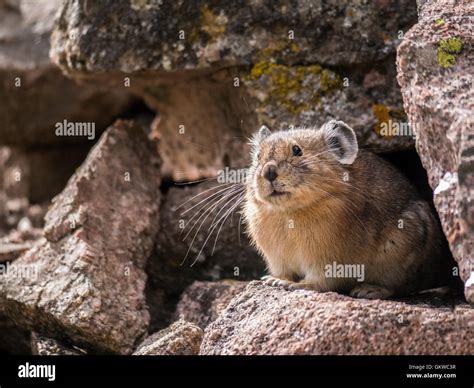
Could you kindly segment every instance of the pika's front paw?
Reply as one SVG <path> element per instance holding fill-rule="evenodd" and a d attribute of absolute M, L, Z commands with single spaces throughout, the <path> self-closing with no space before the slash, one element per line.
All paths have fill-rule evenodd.
<path fill-rule="evenodd" d="M 376 299 L 386 299 L 393 295 L 393 292 L 388 289 L 379 286 L 367 284 L 362 284 L 357 286 L 350 292 L 350 296 L 355 298 Z"/>
<path fill-rule="evenodd" d="M 266 275 L 261 278 L 262 281 L 267 285 L 275 287 L 279 287 L 288 288 L 291 284 L 292 286 L 293 282 L 288 280 L 277 278 L 270 275 Z"/>
<path fill-rule="evenodd" d="M 299 281 L 301 282 L 295 282 L 289 285 L 288 288 L 290 290 L 296 290 L 300 289 L 307 290 L 319 291 L 317 287 L 314 284 L 308 283 L 304 281 Z"/>

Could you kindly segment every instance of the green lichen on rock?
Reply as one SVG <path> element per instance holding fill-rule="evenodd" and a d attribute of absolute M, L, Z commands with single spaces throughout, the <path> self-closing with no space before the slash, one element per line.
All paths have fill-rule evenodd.
<path fill-rule="evenodd" d="M 284 108 L 288 112 L 296 114 L 310 109 L 319 102 L 322 96 L 340 88 L 342 84 L 340 77 L 335 73 L 316 64 L 312 65 L 304 66 L 299 65 L 291 66 L 262 61 L 255 64 L 248 75 L 243 79 L 259 83 L 258 90 L 262 90 L 264 95 L 264 103 L 273 103 Z"/>
<path fill-rule="evenodd" d="M 458 38 L 449 38 L 447 39 L 441 39 L 438 44 L 437 55 L 438 64 L 444 68 L 448 68 L 456 63 L 456 55 L 459 54 L 463 46 L 463 42 Z"/>
<path fill-rule="evenodd" d="M 330 92 L 341 87 L 342 83 L 341 79 L 338 75 L 333 72 L 326 69 L 322 69 L 320 77 L 320 88 L 321 92 Z"/>
<path fill-rule="evenodd" d="M 282 38 L 269 42 L 268 46 L 261 50 L 258 54 L 259 61 L 264 62 L 271 62 L 277 58 L 287 55 L 295 54 L 300 52 L 301 48 L 292 39 Z M 284 32 L 282 32 L 282 36 L 284 36 Z"/>
<path fill-rule="evenodd" d="M 445 21 L 442 19 L 439 19 L 435 20 L 435 25 L 437 26 L 441 26 L 445 25 Z"/>

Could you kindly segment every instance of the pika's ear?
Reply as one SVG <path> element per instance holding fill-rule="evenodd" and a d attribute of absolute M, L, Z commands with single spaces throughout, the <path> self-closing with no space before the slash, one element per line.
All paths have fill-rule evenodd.
<path fill-rule="evenodd" d="M 259 142 L 263 140 L 271 135 L 271 132 L 269 128 L 264 125 L 259 129 L 257 135 Z"/>
<path fill-rule="evenodd" d="M 271 134 L 271 132 L 269 128 L 265 126 L 262 126 L 257 133 L 255 133 L 251 140 L 251 142 L 253 145 L 257 145 L 266 138 L 270 136 Z"/>
<path fill-rule="evenodd" d="M 341 164 L 352 164 L 356 158 L 358 153 L 358 145 L 356 136 L 352 128 L 343 122 L 341 121 L 332 120 L 323 125 L 322 130 L 324 141 L 331 151 L 336 157 Z"/>

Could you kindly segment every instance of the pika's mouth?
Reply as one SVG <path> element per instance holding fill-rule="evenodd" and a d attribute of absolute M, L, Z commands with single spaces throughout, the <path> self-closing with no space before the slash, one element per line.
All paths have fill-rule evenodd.
<path fill-rule="evenodd" d="M 270 194 L 269 196 L 272 197 L 276 197 L 283 196 L 288 194 L 288 192 L 280 191 L 274 189 Z"/>

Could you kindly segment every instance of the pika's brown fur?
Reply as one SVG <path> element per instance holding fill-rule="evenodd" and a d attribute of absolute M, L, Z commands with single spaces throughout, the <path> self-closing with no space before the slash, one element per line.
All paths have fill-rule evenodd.
<path fill-rule="evenodd" d="M 247 183 L 244 214 L 248 232 L 255 245 L 265 259 L 271 276 L 266 277 L 267 284 L 348 293 L 355 297 L 378 298 L 404 295 L 440 285 L 450 272 L 450 267 L 445 262 L 444 242 L 439 224 L 427 202 L 423 201 L 404 176 L 388 163 L 374 154 L 359 150 L 354 132 L 343 122 L 331 121 L 319 129 L 300 129 L 271 133 L 264 126 L 253 139 L 253 160 Z M 342 265 L 346 268 L 355 264 L 363 265 L 364 282 L 352 277 L 327 277 L 328 266 Z"/>

